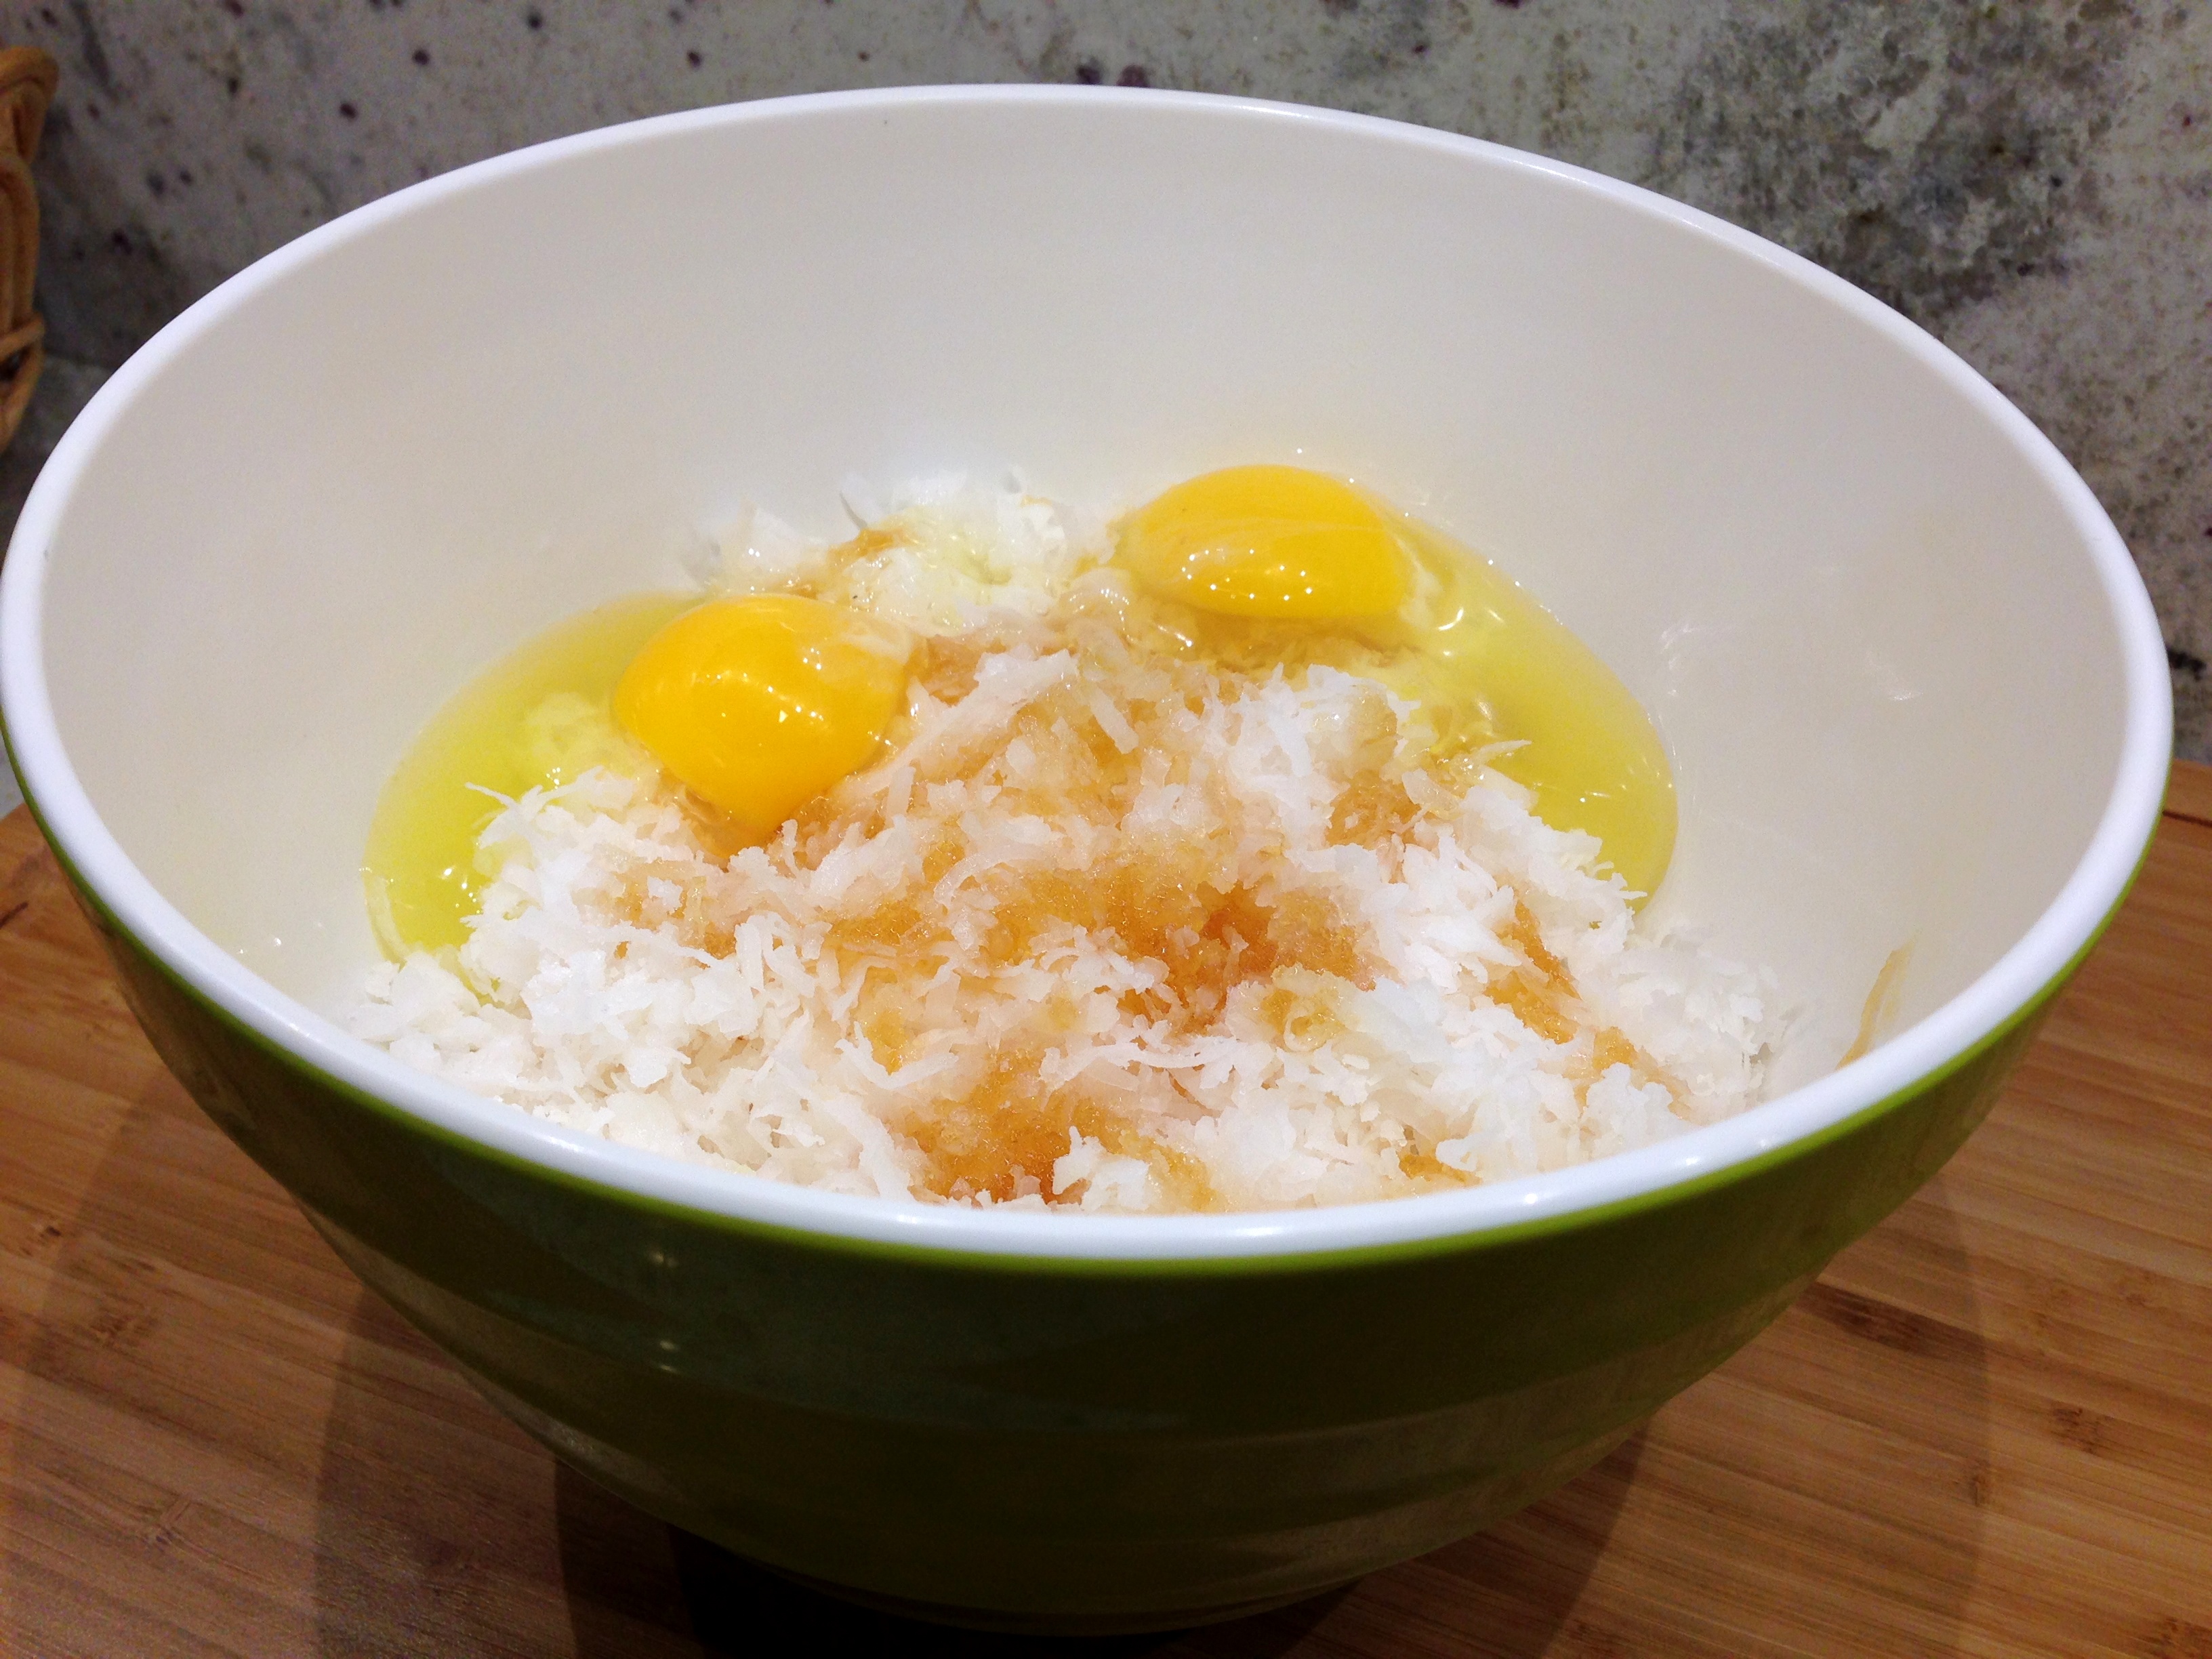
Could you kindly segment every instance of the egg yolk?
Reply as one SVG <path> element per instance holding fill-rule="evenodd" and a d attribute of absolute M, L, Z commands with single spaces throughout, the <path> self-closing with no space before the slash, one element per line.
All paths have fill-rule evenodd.
<path fill-rule="evenodd" d="M 1175 486 L 1130 515 L 1120 528 L 1115 560 L 1153 594 L 1204 611 L 1234 617 L 1297 620 L 1328 620 L 1384 615 L 1397 611 L 1408 594 L 1407 558 L 1386 518 L 1358 489 L 1327 476 L 1285 465 L 1247 465 L 1211 472 Z"/>
<path fill-rule="evenodd" d="M 616 686 L 614 706 L 617 720 L 677 779 L 744 830 L 765 837 L 806 803 L 874 758 L 884 730 L 903 704 L 909 641 L 902 630 L 845 608 L 794 595 L 775 594 L 713 601 L 679 616 L 643 647 Z"/>

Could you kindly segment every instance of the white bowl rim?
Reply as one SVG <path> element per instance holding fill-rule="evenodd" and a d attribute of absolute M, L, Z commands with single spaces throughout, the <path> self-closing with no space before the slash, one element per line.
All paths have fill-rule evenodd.
<path fill-rule="evenodd" d="M 1831 1132 L 1953 1068 L 2001 1033 L 2071 969 L 2118 907 L 2157 825 L 2170 762 L 2172 708 L 2161 629 L 2127 547 L 2085 483 L 2043 433 L 1960 357 L 1890 307 L 1808 260 L 1698 210 L 1579 167 L 1472 138 L 1378 118 L 1248 98 L 1165 91 L 1049 86 L 943 86 L 806 94 L 690 111 L 580 133 L 492 158 L 396 191 L 310 232 L 229 278 L 170 323 L 111 376 L 57 446 L 22 509 L 0 579 L 0 709 L 9 752 L 46 835 L 102 908 L 164 969 L 222 1015 L 350 1093 L 486 1152 L 652 1205 L 849 1245 L 1078 1263 L 1199 1263 L 1467 1243 L 1703 1184 Z M 2090 844 L 2051 904 L 1995 964 L 1950 1000 L 1852 1063 L 1736 1117 L 1643 1149 L 1556 1172 L 1459 1191 L 1309 1210 L 1144 1218 L 975 1210 L 815 1191 L 679 1162 L 562 1128 L 410 1069 L 259 978 L 192 926 L 137 870 L 99 817 L 64 752 L 45 682 L 41 617 L 49 544 L 88 461 L 129 404 L 178 354 L 263 289 L 396 217 L 504 178 L 687 130 L 938 105 L 1174 106 L 1226 119 L 1298 123 L 1537 174 L 1679 227 L 1772 269 L 1916 356 L 2009 440 L 2058 498 L 2089 555 L 2123 648 L 2126 710 L 2117 774 Z"/>

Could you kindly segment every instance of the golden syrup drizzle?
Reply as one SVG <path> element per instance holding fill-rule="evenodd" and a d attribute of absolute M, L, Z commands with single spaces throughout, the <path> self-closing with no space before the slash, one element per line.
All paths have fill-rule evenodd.
<path fill-rule="evenodd" d="M 1878 971 L 1863 1005 L 1856 1036 L 1836 1064 L 1838 1069 L 1864 1055 L 1880 1039 L 1880 1033 L 1895 1022 L 1901 1004 L 1902 981 L 1914 949 L 1911 941 L 1892 951 Z"/>

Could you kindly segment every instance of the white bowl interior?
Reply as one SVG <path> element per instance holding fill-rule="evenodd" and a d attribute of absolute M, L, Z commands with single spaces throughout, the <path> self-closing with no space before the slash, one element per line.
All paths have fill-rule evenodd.
<path fill-rule="evenodd" d="M 128 857 L 207 936 L 310 1007 L 340 1009 L 372 951 L 356 874 L 374 795 L 414 731 L 473 672 L 556 619 L 616 594 L 673 580 L 678 549 L 749 498 L 818 530 L 839 525 L 838 480 L 1014 467 L 1050 493 L 1111 503 L 1218 464 L 1292 459 L 1365 482 L 1488 553 L 1591 642 L 1655 711 L 1677 769 L 1683 831 L 1659 911 L 1707 926 L 1729 952 L 1771 964 L 1807 1014 L 1784 1067 L 1790 1085 L 1833 1067 L 1885 957 L 1910 943 L 1902 1024 L 1953 998 L 2022 937 L 2081 860 L 2112 793 L 2128 716 L 2127 613 L 2084 550 L 2102 518 L 2029 428 L 1938 347 L 1832 278 L 1688 212 L 1531 158 L 1383 124 L 1211 100 L 1001 94 L 764 105 L 664 121 L 507 159 L 381 204 L 256 267 L 119 374 L 66 452 L 48 532 L 41 635 L 56 732 L 91 804 Z"/>

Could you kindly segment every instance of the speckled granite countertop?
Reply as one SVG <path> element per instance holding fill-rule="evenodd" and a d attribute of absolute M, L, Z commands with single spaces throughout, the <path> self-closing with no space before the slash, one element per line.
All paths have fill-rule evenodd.
<path fill-rule="evenodd" d="M 1201 89 L 1304 101 L 1398 117 L 1528 148 L 1658 189 L 1778 240 L 1863 284 L 1941 336 L 2021 404 L 2083 471 L 2134 548 L 2165 622 L 2185 756 L 2212 757 L 2212 4 L 2150 0 L 2036 0 L 1883 6 L 1808 0 L 1217 0 L 1200 7 L 1124 0 L 690 0 L 615 9 L 584 0 L 489 0 L 460 8 L 388 0 L 228 0 L 184 8 L 111 0 L 0 0 L 0 38 L 53 51 L 64 71 L 39 176 L 48 206 L 40 287 L 56 357 L 52 417 L 193 296 L 311 225 L 413 180 L 517 145 L 628 118 L 732 100 L 842 87 L 950 81 L 1068 81 Z M 0 495 L 36 461 L 35 440 L 0 475 Z"/>

